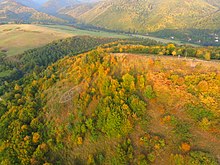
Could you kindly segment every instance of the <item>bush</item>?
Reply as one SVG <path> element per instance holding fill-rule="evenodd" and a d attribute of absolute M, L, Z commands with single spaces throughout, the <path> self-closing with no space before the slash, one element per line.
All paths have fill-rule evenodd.
<path fill-rule="evenodd" d="M 189 163 L 192 165 L 218 165 L 217 159 L 216 161 L 210 154 L 200 151 L 192 151 L 194 152 L 190 152 L 190 156 Z"/>
<path fill-rule="evenodd" d="M 144 92 L 145 97 L 147 97 L 149 99 L 155 98 L 155 94 L 151 85 L 147 85 L 149 86 L 146 86 L 146 88 Z"/>
<path fill-rule="evenodd" d="M 180 139 L 184 141 L 188 141 L 188 140 L 191 136 L 191 134 L 189 130 L 190 127 L 188 123 L 183 122 L 179 122 L 179 124 L 178 122 L 175 128 L 174 127 L 174 132 L 176 135 L 177 136 L 180 138 L 182 138 Z"/>
<path fill-rule="evenodd" d="M 209 119 L 207 120 L 212 120 L 214 118 L 214 114 L 210 111 L 206 109 L 202 106 L 198 106 L 190 105 L 188 107 L 188 112 L 192 118 L 193 118 L 197 121 L 201 121 L 205 118 Z"/>

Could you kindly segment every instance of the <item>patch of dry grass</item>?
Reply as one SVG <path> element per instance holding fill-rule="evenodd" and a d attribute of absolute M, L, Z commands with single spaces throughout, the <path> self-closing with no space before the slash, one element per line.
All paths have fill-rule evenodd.
<path fill-rule="evenodd" d="M 0 48 L 1 50 L 5 50 L 7 55 L 10 56 L 16 55 L 22 53 L 26 50 L 42 46 L 56 40 L 73 36 L 73 34 L 71 34 L 63 32 L 59 32 L 49 28 L 35 25 L 27 24 L 9 24 L 5 25 L 0 25 Z"/>

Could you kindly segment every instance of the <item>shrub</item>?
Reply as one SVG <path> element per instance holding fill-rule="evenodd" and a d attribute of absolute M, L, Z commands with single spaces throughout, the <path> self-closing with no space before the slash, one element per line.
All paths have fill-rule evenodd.
<path fill-rule="evenodd" d="M 194 152 L 190 152 L 190 156 L 189 163 L 192 165 L 218 165 L 218 164 L 217 160 L 213 159 L 215 158 L 213 157 L 209 154 L 201 151 L 192 151 Z"/>

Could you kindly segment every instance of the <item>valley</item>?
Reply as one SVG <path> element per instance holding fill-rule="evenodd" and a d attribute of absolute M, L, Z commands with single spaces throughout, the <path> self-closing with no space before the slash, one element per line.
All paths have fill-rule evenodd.
<path fill-rule="evenodd" d="M 74 36 L 87 36 L 100 37 L 115 38 L 122 39 L 136 37 L 142 38 L 143 37 L 150 39 L 156 40 L 156 41 L 164 43 L 174 43 L 180 45 L 182 45 L 187 44 L 185 45 L 200 46 L 195 44 L 168 39 L 164 39 L 155 37 L 138 35 L 132 35 L 120 33 L 101 31 L 103 30 L 82 30 L 75 27 L 68 26 L 62 25 L 50 25 L 28 24 L 6 24 L 4 25 L 0 25 L 0 50 L 3 52 L 8 56 L 12 56 L 20 54 L 27 50 L 43 46 L 49 43 L 57 40 L 66 38 Z"/>

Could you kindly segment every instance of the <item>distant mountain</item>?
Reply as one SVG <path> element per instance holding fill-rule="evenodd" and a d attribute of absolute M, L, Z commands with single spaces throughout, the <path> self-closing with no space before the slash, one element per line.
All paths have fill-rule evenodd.
<path fill-rule="evenodd" d="M 40 5 L 39 4 L 32 0 L 14 0 L 17 2 L 28 7 L 35 8 L 36 9 L 40 8 Z"/>
<path fill-rule="evenodd" d="M 37 0 L 14 0 L 14 1 L 23 5 L 29 7 L 36 9 L 39 9 L 40 7 L 40 2 L 39 4 Z M 0 0 L 0 3 L 4 1 L 5 0 Z"/>
<path fill-rule="evenodd" d="M 58 12 L 59 10 L 68 6 L 77 5 L 75 4 L 80 4 L 80 1 L 76 0 L 49 0 L 43 4 L 41 10 L 47 13 L 54 14 Z"/>
<path fill-rule="evenodd" d="M 156 31 L 164 29 L 177 29 L 200 28 L 204 28 L 203 25 L 208 28 L 220 28 L 219 23 L 219 8 L 220 0 L 105 0 L 107 1 L 102 1 L 92 6 L 88 6 L 88 4 L 83 4 L 69 8 L 65 10 L 60 10 L 61 14 L 66 14 L 71 16 L 77 19 L 81 22 L 112 30 L 137 31 L 141 32 L 152 31 Z M 211 16 L 211 19 L 208 18 Z"/>
<path fill-rule="evenodd" d="M 64 23 L 67 22 L 63 20 L 55 17 L 38 11 L 30 7 L 26 6 L 21 3 L 18 3 L 17 0 L 4 0 L 0 2 L 0 22 L 11 22 L 28 23 L 32 22 L 45 23 Z"/>

